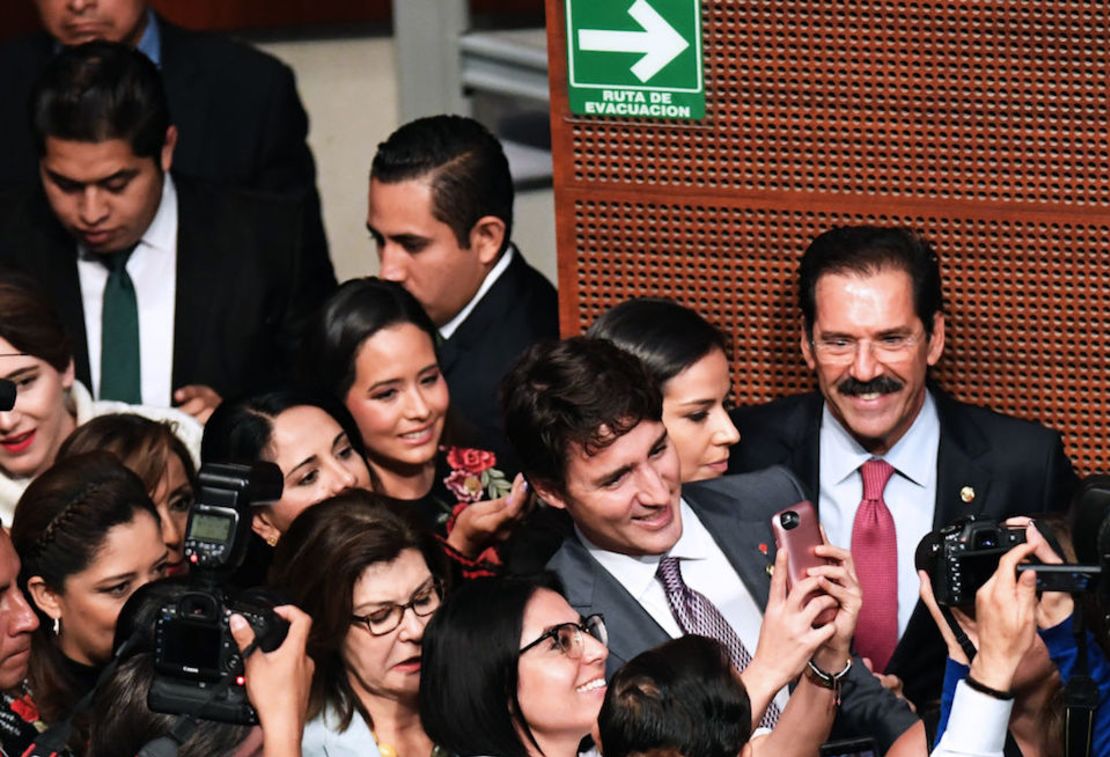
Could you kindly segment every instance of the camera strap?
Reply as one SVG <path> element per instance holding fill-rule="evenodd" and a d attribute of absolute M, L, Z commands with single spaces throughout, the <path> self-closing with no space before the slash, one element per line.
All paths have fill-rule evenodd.
<path fill-rule="evenodd" d="M 1099 704 L 1099 689 L 1089 675 L 1087 636 L 1079 606 L 1079 598 L 1075 597 L 1075 610 L 1073 614 L 1073 630 L 1078 657 L 1074 671 L 1064 688 L 1065 721 L 1064 750 L 1065 757 L 1089 757 L 1092 739 L 1094 716 Z"/>
<path fill-rule="evenodd" d="M 948 606 L 940 606 L 939 609 L 965 655 L 969 664 L 976 656 L 977 650 L 956 619 Z"/>

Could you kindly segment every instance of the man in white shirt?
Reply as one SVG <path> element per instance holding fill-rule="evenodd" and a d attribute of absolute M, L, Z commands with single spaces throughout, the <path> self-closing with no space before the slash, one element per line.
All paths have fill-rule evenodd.
<path fill-rule="evenodd" d="M 497 452 L 500 468 L 516 469 L 502 431 L 497 400 L 497 383 L 523 350 L 538 340 L 558 336 L 558 309 L 555 289 L 541 274 L 530 266 L 510 241 L 513 221 L 513 185 L 506 158 L 499 141 L 474 119 L 447 115 L 419 119 L 402 126 L 380 145 L 372 163 L 367 226 L 377 246 L 381 278 L 402 284 L 421 304 L 440 331 L 439 360 L 450 389 L 453 409 L 469 424 L 473 443 Z"/>
<path fill-rule="evenodd" d="M 805 702 L 810 684 L 835 678 L 842 704 L 834 734 L 873 736 L 884 750 L 900 738 L 923 739 L 923 730 L 905 704 L 883 689 L 860 664 L 848 665 L 847 646 L 855 625 L 838 626 L 851 602 L 838 584 L 821 581 L 821 590 L 841 601 L 834 636 L 814 643 L 814 613 L 828 597 L 806 599 L 809 588 L 798 585 L 782 603 L 769 578 L 772 566 L 784 570 L 785 560 L 776 561 L 770 517 L 803 498 L 799 485 L 784 467 L 680 486 L 677 455 L 662 423 L 662 396 L 637 359 L 604 340 L 578 337 L 532 347 L 505 378 L 505 426 L 533 489 L 548 505 L 565 510 L 574 522 L 574 531 L 548 565 L 563 581 L 568 600 L 581 614 L 603 613 L 610 632 L 609 672 L 639 653 L 686 632 L 710 635 L 744 650 L 732 657 L 751 660 L 742 676 L 756 711 L 780 712 L 783 725 L 805 705 L 790 706 L 801 694 Z M 694 599 L 693 617 L 681 613 L 676 595 Z M 809 673 L 792 694 L 783 688 L 801 669 Z M 813 726 L 811 719 L 791 720 L 790 728 Z M 851 572 L 849 559 L 841 567 Z"/>
<path fill-rule="evenodd" d="M 855 647 L 879 670 L 903 677 L 909 699 L 922 706 L 939 696 L 944 646 L 920 602 L 913 555 L 923 535 L 964 515 L 996 519 L 1063 508 L 1077 479 L 1057 433 L 1041 426 L 957 401 L 928 381 L 928 370 L 942 358 L 946 339 L 939 260 L 927 241 L 908 229 L 862 226 L 837 228 L 821 234 L 810 245 L 799 263 L 800 343 L 803 356 L 817 377 L 818 391 L 734 411 L 732 417 L 743 437 L 730 456 L 730 472 L 746 472 L 778 464 L 789 466 L 815 500 L 830 542 L 853 550 L 865 597 Z M 871 472 L 876 486 L 869 492 L 867 484 Z"/>
<path fill-rule="evenodd" d="M 0 206 L 0 261 L 25 269 L 51 294 L 75 345 L 74 360 L 78 378 L 92 390 L 94 397 L 155 406 L 177 404 L 203 421 L 224 395 L 252 391 L 279 380 L 291 355 L 295 321 L 309 308 L 296 284 L 301 263 L 300 218 L 297 202 L 208 187 L 169 173 L 177 140 L 157 68 L 141 53 L 120 43 L 95 42 L 62 51 L 49 62 L 32 95 L 32 118 L 40 160 L 41 189 L 34 193 L 10 196 Z"/>

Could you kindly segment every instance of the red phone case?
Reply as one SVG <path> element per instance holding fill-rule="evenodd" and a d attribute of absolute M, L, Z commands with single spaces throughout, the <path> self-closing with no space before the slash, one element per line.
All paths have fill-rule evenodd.
<path fill-rule="evenodd" d="M 787 590 L 805 578 L 809 568 L 835 562 L 816 555 L 813 547 L 825 543 L 820 530 L 816 512 L 810 501 L 803 500 L 775 514 L 771 523 L 775 538 L 777 549 L 786 551 L 788 555 Z M 814 627 L 830 622 L 835 618 L 836 608 L 829 608 L 816 617 Z M 794 521 L 795 525 L 789 528 L 783 524 L 783 516 L 791 513 L 797 518 L 788 516 L 788 521 Z M 814 592 L 809 598 L 820 595 L 822 592 Z"/>

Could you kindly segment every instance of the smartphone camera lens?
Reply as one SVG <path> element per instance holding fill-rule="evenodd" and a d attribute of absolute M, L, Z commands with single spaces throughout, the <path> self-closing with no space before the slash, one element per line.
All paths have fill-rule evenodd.
<path fill-rule="evenodd" d="M 796 527 L 799 523 L 799 517 L 797 513 L 793 511 L 787 511 L 781 514 L 780 523 L 784 529 L 790 530 Z"/>

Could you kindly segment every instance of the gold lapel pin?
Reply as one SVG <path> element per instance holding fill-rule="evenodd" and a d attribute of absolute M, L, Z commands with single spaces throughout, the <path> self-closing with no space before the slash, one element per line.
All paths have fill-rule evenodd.
<path fill-rule="evenodd" d="M 963 486 L 960 491 L 960 497 L 963 502 L 969 504 L 974 501 L 976 494 L 974 488 L 970 486 Z"/>

